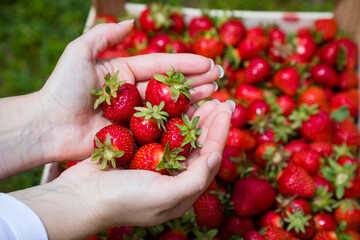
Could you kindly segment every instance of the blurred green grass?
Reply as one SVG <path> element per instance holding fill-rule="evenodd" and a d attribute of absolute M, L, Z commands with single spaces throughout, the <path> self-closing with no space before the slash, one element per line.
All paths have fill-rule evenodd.
<path fill-rule="evenodd" d="M 57 61 L 67 44 L 81 34 L 91 5 L 91 1 L 64 0 L 60 1 L 40 0 L 33 1 L 23 0 L 1 0 L 0 6 L 0 97 L 5 97 L 26 94 L 40 89 L 54 68 Z M 226 0 L 201 0 L 197 1 L 187 0 L 169 0 L 165 2 L 175 5 L 205 8 L 253 10 L 286 11 L 332 11 L 334 4 L 334 0 L 314 0 L 310 1 L 292 0 L 285 1 L 281 0 L 244 0 L 240 1 Z M 30 187 L 38 184 L 41 176 L 42 166 L 17 175 L 0 182 L 0 192 L 8 192 Z M 148 3 L 152 1 L 133 0 L 133 2 Z"/>

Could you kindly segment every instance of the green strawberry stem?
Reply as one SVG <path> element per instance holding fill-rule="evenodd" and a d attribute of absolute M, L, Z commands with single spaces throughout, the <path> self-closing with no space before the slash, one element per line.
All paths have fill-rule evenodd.
<path fill-rule="evenodd" d="M 304 216 L 304 212 L 302 210 L 298 211 L 295 207 L 294 212 L 295 213 L 291 213 L 288 211 L 286 212 L 287 218 L 284 219 L 285 222 L 289 223 L 287 229 L 287 231 L 294 229 L 296 233 L 299 233 L 300 231 L 303 233 L 305 233 L 305 226 L 309 226 L 309 224 L 308 220 L 311 219 L 311 215 Z"/>
<path fill-rule="evenodd" d="M 168 142 L 165 146 L 164 155 L 163 153 L 162 159 L 157 166 L 156 169 L 158 171 L 162 169 L 167 169 L 170 174 L 175 170 L 175 171 L 179 171 L 185 169 L 187 167 L 178 161 L 184 161 L 186 158 L 178 154 L 184 150 L 181 148 L 176 148 L 170 151 L 169 148 L 169 144 Z"/>
<path fill-rule="evenodd" d="M 181 147 L 185 146 L 186 144 L 190 143 L 191 147 L 190 151 L 199 147 L 202 147 L 202 145 L 198 143 L 198 136 L 202 133 L 202 129 L 196 127 L 199 122 L 200 118 L 199 115 L 195 117 L 192 122 L 190 120 L 188 116 L 184 114 L 182 117 L 182 119 L 185 124 L 185 126 L 178 124 L 174 124 L 181 130 L 180 135 L 185 137 L 181 145 Z"/>
<path fill-rule="evenodd" d="M 157 121 L 158 128 L 161 130 L 161 127 L 164 131 L 165 129 L 164 123 L 167 121 L 167 117 L 169 117 L 168 113 L 164 111 L 160 111 L 164 108 L 165 103 L 162 101 L 158 107 L 157 105 L 151 106 L 153 105 L 149 102 L 146 102 L 146 107 L 135 107 L 134 109 L 138 111 L 140 111 L 134 114 L 135 117 L 145 117 L 146 120 L 153 119 Z"/>
<path fill-rule="evenodd" d="M 316 192 L 314 197 L 312 198 L 311 203 L 312 211 L 315 212 L 323 211 L 324 210 L 328 212 L 332 212 L 333 210 L 334 205 L 336 202 L 333 198 L 333 193 L 328 191 L 328 187 L 327 186 L 323 187 L 324 186 L 319 186 L 316 188 Z"/>
<path fill-rule="evenodd" d="M 292 121 L 291 127 L 293 130 L 297 129 L 301 127 L 303 122 L 309 120 L 311 115 L 314 115 L 318 113 L 319 112 L 318 108 L 318 104 L 314 104 L 310 106 L 306 105 L 307 104 L 302 104 L 297 110 L 293 111 L 293 113 L 289 116 L 289 120 Z"/>

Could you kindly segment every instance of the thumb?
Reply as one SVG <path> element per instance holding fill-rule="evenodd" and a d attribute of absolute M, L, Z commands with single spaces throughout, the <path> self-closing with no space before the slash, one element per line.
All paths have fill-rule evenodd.
<path fill-rule="evenodd" d="M 74 39 L 73 45 L 78 46 L 82 48 L 86 47 L 88 53 L 92 59 L 96 58 L 100 52 L 104 51 L 108 46 L 114 45 L 122 41 L 129 33 L 133 29 L 134 25 L 134 19 L 130 19 L 119 23 L 111 23 L 99 24 L 90 29 L 90 30 L 75 40 Z"/>

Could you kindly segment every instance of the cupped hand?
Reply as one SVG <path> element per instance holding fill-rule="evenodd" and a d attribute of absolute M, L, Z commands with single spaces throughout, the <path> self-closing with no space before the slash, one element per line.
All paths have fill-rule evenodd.
<path fill-rule="evenodd" d="M 47 114 L 48 133 L 42 137 L 44 149 L 45 162 L 85 159 L 91 154 L 93 138 L 96 132 L 110 123 L 103 115 L 100 109 L 94 111 L 93 106 L 95 98 L 88 93 L 95 88 L 100 89 L 104 83 L 104 77 L 108 72 L 112 75 L 119 70 L 119 81 L 124 80 L 137 86 L 142 96 L 144 95 L 147 83 L 155 73 L 161 73 L 171 70 L 172 65 L 177 72 L 183 73 L 188 78 L 196 80 L 192 85 L 196 91 L 192 92 L 192 102 L 194 103 L 211 95 L 215 86 L 213 82 L 220 76 L 220 70 L 212 64 L 210 60 L 202 56 L 190 54 L 155 54 L 113 59 L 97 59 L 97 55 L 108 46 L 113 45 L 123 40 L 133 27 L 133 22 L 129 21 L 121 24 L 99 24 L 80 37 L 69 44 L 62 55 L 49 79 L 39 92 L 39 96 Z"/>

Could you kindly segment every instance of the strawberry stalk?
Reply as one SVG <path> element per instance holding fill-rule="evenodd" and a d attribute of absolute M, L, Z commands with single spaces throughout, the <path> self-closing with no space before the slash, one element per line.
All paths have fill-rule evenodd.
<path fill-rule="evenodd" d="M 303 233 L 305 233 L 305 226 L 309 226 L 309 222 L 307 222 L 311 219 L 311 215 L 304 216 L 304 214 L 303 210 L 298 211 L 295 207 L 293 214 L 289 212 L 286 213 L 287 217 L 283 220 L 288 223 L 287 231 L 294 229 L 296 233 L 299 233 L 300 231 Z"/>
<path fill-rule="evenodd" d="M 161 110 L 164 108 L 165 104 L 163 101 L 162 101 L 158 107 L 157 105 L 151 106 L 153 105 L 149 102 L 146 102 L 146 107 L 135 107 L 134 109 L 138 111 L 140 111 L 134 114 L 135 117 L 145 117 L 145 120 L 154 119 L 157 121 L 158 128 L 161 130 L 162 129 L 166 130 L 165 129 L 164 123 L 167 121 L 167 117 L 169 116 L 167 112 Z"/>
<path fill-rule="evenodd" d="M 177 124 L 174 124 L 181 130 L 180 135 L 185 137 L 181 145 L 182 148 L 186 144 L 190 143 L 191 147 L 191 150 L 200 147 L 202 147 L 202 145 L 198 143 L 197 138 L 201 133 L 202 129 L 200 128 L 196 128 L 197 125 L 200 119 L 199 115 L 195 117 L 192 122 L 190 120 L 188 116 L 184 114 L 182 117 L 182 119 L 185 124 L 185 126 Z"/>
<path fill-rule="evenodd" d="M 156 169 L 158 171 L 162 169 L 167 169 L 171 175 L 173 170 L 177 171 L 185 169 L 187 167 L 178 161 L 184 161 L 186 158 L 178 154 L 184 150 L 181 148 L 176 148 L 170 151 L 169 148 L 169 143 L 166 143 L 164 153 L 162 159 L 157 166 Z"/>

